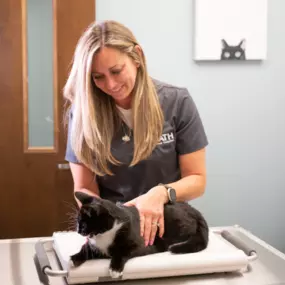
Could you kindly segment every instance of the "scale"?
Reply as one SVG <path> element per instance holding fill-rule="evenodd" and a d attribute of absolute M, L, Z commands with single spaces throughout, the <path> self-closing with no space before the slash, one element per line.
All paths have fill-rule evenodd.
<path fill-rule="evenodd" d="M 257 254 L 255 250 L 250 248 L 234 235 L 227 230 L 217 231 L 210 228 L 209 235 L 209 242 L 207 248 L 197 253 L 181 254 L 174 254 L 167 252 L 153 254 L 132 258 L 126 262 L 122 277 L 116 278 L 112 278 L 109 273 L 109 269 L 110 259 L 104 259 L 88 260 L 76 268 L 70 258 L 70 256 L 78 252 L 87 240 L 76 232 L 55 232 L 51 238 L 39 240 L 35 246 L 36 252 L 42 272 L 48 276 L 65 277 L 68 284 L 75 284 L 117 281 L 136 279 L 142 279 L 191 275 L 200 274 L 207 274 L 223 272 L 230 272 L 246 270 L 249 263 L 257 259 Z M 44 246 L 45 242 L 52 242 L 52 246 L 58 259 L 59 265 L 62 270 L 53 270 L 50 265 Z"/>

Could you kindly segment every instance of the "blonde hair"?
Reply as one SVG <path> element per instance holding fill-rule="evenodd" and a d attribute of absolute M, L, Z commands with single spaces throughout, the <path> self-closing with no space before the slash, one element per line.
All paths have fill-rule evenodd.
<path fill-rule="evenodd" d="M 132 103 L 134 146 L 133 158 L 129 166 L 133 166 L 150 156 L 153 150 L 158 143 L 162 133 L 164 119 L 154 84 L 147 71 L 146 60 L 143 52 L 139 53 L 135 47 L 138 43 L 131 31 L 126 27 L 119 23 L 114 21 L 106 21 L 101 23 L 94 23 L 88 27 L 79 40 L 77 44 L 69 77 L 64 88 L 64 97 L 72 103 L 73 119 L 71 133 L 71 146 L 78 160 L 89 168 L 97 175 L 102 176 L 106 174 L 113 175 L 109 167 L 109 163 L 118 165 L 121 163 L 114 158 L 111 152 L 111 142 L 116 129 L 121 126 L 119 116 L 113 98 L 107 95 L 96 86 L 92 78 L 91 70 L 93 58 L 100 48 L 104 46 L 114 48 L 128 55 L 134 62 L 139 64 L 135 85 L 132 94 Z"/>

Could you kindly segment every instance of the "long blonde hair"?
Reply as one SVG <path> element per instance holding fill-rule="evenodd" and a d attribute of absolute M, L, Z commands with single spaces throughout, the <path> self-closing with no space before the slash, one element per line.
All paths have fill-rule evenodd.
<path fill-rule="evenodd" d="M 96 86 L 92 78 L 91 71 L 92 63 L 94 55 L 103 46 L 114 48 L 128 55 L 135 63 L 139 63 L 135 85 L 132 94 L 132 103 L 134 146 L 133 158 L 129 166 L 133 166 L 150 156 L 153 150 L 158 143 L 162 133 L 164 119 L 154 84 L 147 71 L 146 60 L 143 52 L 138 53 L 135 47 L 138 43 L 131 31 L 126 27 L 119 23 L 114 21 L 107 21 L 100 23 L 92 23 L 83 34 L 79 40 L 75 50 L 72 67 L 68 79 L 64 88 L 64 97 L 71 102 L 73 110 L 73 119 L 71 133 L 71 146 L 78 160 L 89 168 L 97 175 L 102 176 L 106 174 L 113 175 L 108 164 L 110 163 L 118 165 L 121 163 L 114 158 L 111 152 L 111 142 L 116 129 L 120 126 L 118 122 L 120 119 L 113 98 L 107 95 Z"/>

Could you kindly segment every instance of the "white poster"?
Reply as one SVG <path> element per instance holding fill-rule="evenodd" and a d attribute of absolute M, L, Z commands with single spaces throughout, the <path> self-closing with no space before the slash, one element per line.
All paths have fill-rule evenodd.
<path fill-rule="evenodd" d="M 267 47 L 267 0 L 195 0 L 195 20 L 194 43 L 195 47 L 194 52 L 194 60 L 262 60 L 266 59 Z"/>

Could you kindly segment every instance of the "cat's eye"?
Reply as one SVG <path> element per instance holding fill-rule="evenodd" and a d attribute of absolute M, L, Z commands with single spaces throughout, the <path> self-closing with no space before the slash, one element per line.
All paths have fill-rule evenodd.
<path fill-rule="evenodd" d="M 86 235 L 87 233 L 87 225 L 85 223 L 81 223 L 80 225 L 79 223 L 78 229 L 78 233 L 83 234 L 81 235 Z"/>
<path fill-rule="evenodd" d="M 229 52 L 225 52 L 224 55 L 227 59 L 228 58 L 230 57 L 230 53 Z"/>
<path fill-rule="evenodd" d="M 237 58 L 241 56 L 241 52 L 240 51 L 236 51 L 235 53 L 235 57 L 237 57 Z"/>

